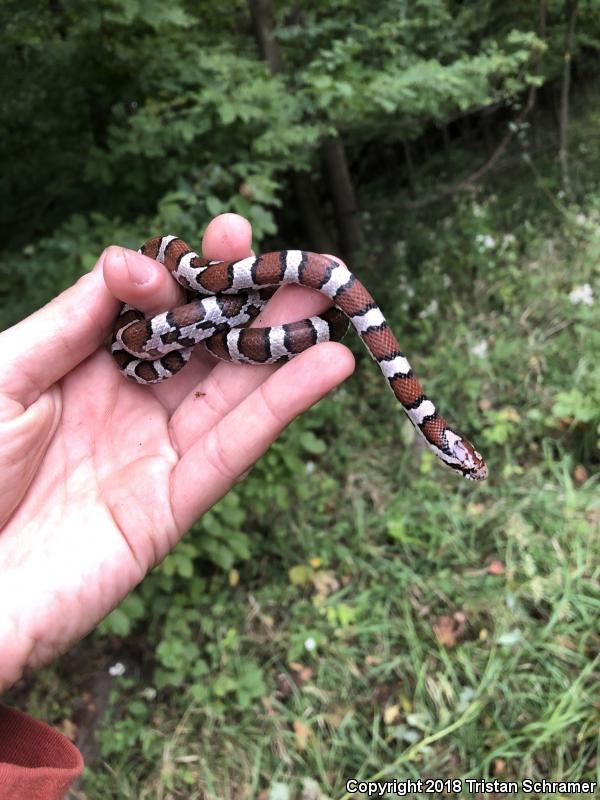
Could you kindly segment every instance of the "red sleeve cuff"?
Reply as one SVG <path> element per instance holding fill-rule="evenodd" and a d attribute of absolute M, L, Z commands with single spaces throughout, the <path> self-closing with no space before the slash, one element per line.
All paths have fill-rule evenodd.
<path fill-rule="evenodd" d="M 19 711 L 0 704 L 0 800 L 61 800 L 71 784 L 81 773 L 83 766 L 83 758 L 75 746 L 55 729 Z"/>

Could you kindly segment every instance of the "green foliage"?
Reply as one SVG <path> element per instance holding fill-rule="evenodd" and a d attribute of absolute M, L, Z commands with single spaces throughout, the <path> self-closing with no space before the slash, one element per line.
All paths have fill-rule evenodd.
<path fill-rule="evenodd" d="M 375 137 L 383 141 L 416 136 L 433 122 L 441 124 L 459 112 L 496 103 L 519 103 L 523 89 L 560 72 L 564 32 L 561 7 L 549 3 L 546 44 L 537 37 L 536 5 L 529 1 L 509 10 L 486 3 L 382 3 L 375 12 L 370 5 L 334 1 L 327 6 L 306 4 L 299 21 L 295 10 L 282 3 L 276 35 L 285 65 L 285 75 L 271 76 L 258 56 L 245 4 L 230 2 L 227 11 L 204 2 L 191 7 L 182 0 L 167 5 L 139 0 L 106 0 L 91 7 L 82 0 L 23 4 L 8 0 L 0 4 L 2 74 L 0 84 L 4 99 L 0 120 L 8 133 L 0 145 L 0 157 L 5 167 L 0 185 L 0 223 L 6 232 L 0 274 L 11 282 L 8 323 L 47 298 L 69 278 L 87 268 L 96 249 L 86 250 L 85 229 L 96 234 L 89 244 L 145 240 L 150 231 L 173 231 L 193 241 L 210 217 L 226 209 L 251 217 L 257 242 L 276 231 L 275 220 L 289 169 L 320 170 L 318 146 L 324 133 L 342 133 L 349 148 L 363 148 Z M 581 10 L 586 46 L 600 37 L 592 3 L 584 3 Z M 39 248 L 44 260 L 32 265 L 30 247 Z M 83 244 L 77 254 L 64 247 L 65 240 Z M 12 297 L 27 297 L 14 307 Z"/>
<path fill-rule="evenodd" d="M 597 636 L 599 530 L 595 480 L 577 486 L 574 467 L 598 457 L 585 444 L 596 433 L 598 403 L 585 387 L 595 384 L 593 306 L 571 297 L 574 287 L 596 282 L 598 238 L 593 196 L 584 211 L 563 206 L 560 225 L 533 205 L 530 218 L 512 219 L 496 194 L 459 204 L 450 216 L 441 217 L 438 236 L 426 237 L 425 220 L 415 219 L 399 251 L 409 266 L 418 256 L 422 269 L 410 279 L 416 294 L 407 298 L 404 284 L 393 291 L 409 305 L 387 298 L 404 320 L 438 302 L 438 321 L 426 312 L 408 336 L 407 352 L 427 353 L 418 366 L 432 391 L 473 433 L 491 463 L 490 485 L 473 489 L 441 471 L 392 411 L 367 360 L 359 364 L 356 393 L 349 384 L 292 426 L 235 492 L 227 510 L 218 507 L 137 590 L 149 604 L 144 643 L 155 642 L 154 670 L 147 686 L 121 679 L 121 697 L 112 707 L 122 734 L 104 750 L 114 761 L 144 747 L 140 735 L 151 737 L 154 756 L 144 755 L 139 767 L 144 775 L 167 745 L 126 705 L 151 688 L 174 731 L 165 738 L 178 753 L 195 753 L 203 769 L 177 767 L 159 779 L 174 787 L 211 779 L 216 796 L 236 797 L 226 786 L 255 770 L 263 776 L 257 785 L 299 799 L 304 775 L 311 775 L 323 797 L 339 796 L 347 776 L 389 774 L 413 764 L 436 774 L 493 776 L 500 762 L 512 780 L 526 775 L 594 777 L 587 766 L 595 751 L 597 719 L 590 700 L 598 690 Z M 248 531 L 248 554 L 228 574 L 199 577 L 205 553 L 198 543 L 218 525 Z M 180 716 L 218 732 L 218 746 L 175 734 Z M 451 621 L 447 640 L 436 634 L 444 618 Z M 279 738 L 277 758 L 266 755 L 274 736 Z M 570 761 L 567 774 L 555 770 L 562 760 Z M 590 401 L 580 406 L 573 385 Z M 290 764 L 278 772 L 281 751 Z M 447 349 L 431 346 L 440 338 L 449 342 Z"/>
<path fill-rule="evenodd" d="M 356 269 L 374 291 L 432 398 L 479 446 L 490 463 L 491 479 L 484 487 L 460 484 L 424 449 L 357 342 L 347 341 L 359 359 L 356 376 L 286 431 L 241 483 L 197 523 L 167 558 L 105 619 L 85 651 L 101 665 L 122 652 L 127 672 L 115 680 L 98 738 L 102 762 L 85 779 L 89 797 L 207 796 L 327 799 L 341 796 L 345 780 L 355 775 L 598 778 L 598 527 L 597 476 L 600 429 L 599 305 L 600 199 L 595 182 L 600 166 L 594 145 L 599 115 L 593 104 L 572 134 L 575 199 L 561 197 L 552 150 L 535 152 L 532 129 L 523 128 L 516 139 L 529 149 L 486 188 L 415 213 L 399 209 L 402 172 L 391 158 L 385 175 L 371 174 L 367 156 L 482 107 L 520 107 L 526 88 L 559 76 L 564 64 L 564 3 L 549 0 L 545 43 L 538 36 L 538 4 L 417 0 L 412 2 L 278 4 L 275 37 L 282 50 L 283 74 L 272 77 L 257 55 L 246 5 L 119 0 L 0 3 L 3 109 L 1 220 L 7 232 L 0 260 L 0 325 L 8 325 L 74 281 L 112 241 L 135 248 L 151 234 L 171 231 L 192 240 L 213 214 L 232 209 L 251 218 L 257 244 L 302 236 L 287 182 L 290 169 L 308 169 L 323 195 L 319 145 L 324 134 L 339 133 L 348 147 L 371 244 Z M 31 695 L 31 708 L 59 723 L 72 712 L 63 696 L 75 691 L 65 658 L 65 676 L 44 672 Z M 575 55 L 585 56 L 600 40 L 596 2 L 581 2 Z M 439 184 L 440 151 L 417 164 L 423 183 Z M 467 149 L 452 150 L 457 171 L 479 158 Z M 81 691 L 92 668 L 86 663 Z"/>
<path fill-rule="evenodd" d="M 423 58 L 411 53 L 402 45 L 390 56 L 385 70 L 361 63 L 361 57 L 371 55 L 371 42 L 364 42 L 364 53 L 359 46 L 342 48 L 338 40 L 332 44 L 333 52 L 325 50 L 314 59 L 306 73 L 307 82 L 318 107 L 329 116 L 336 125 L 346 130 L 352 125 L 372 124 L 380 131 L 382 115 L 389 115 L 390 134 L 415 135 L 431 121 L 443 121 L 457 111 L 511 99 L 534 79 L 525 69 L 533 54 L 543 45 L 533 32 L 511 31 L 504 42 L 492 41 L 479 53 L 466 55 L 457 51 L 451 63 L 442 63 L 436 58 Z M 398 117 L 404 120 L 399 126 Z"/>

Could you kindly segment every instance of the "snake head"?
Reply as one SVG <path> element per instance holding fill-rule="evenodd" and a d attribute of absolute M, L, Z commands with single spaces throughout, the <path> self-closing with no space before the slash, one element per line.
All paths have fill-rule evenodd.
<path fill-rule="evenodd" d="M 480 481 L 485 480 L 488 476 L 488 468 L 480 453 L 466 440 L 458 437 L 451 445 L 452 452 L 458 463 L 451 466 L 459 472 L 468 480 Z"/>

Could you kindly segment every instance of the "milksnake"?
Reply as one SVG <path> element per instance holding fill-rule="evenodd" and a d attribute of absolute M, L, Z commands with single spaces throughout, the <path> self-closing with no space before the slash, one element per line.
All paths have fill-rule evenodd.
<path fill-rule="evenodd" d="M 233 262 L 207 260 L 198 255 L 182 240 L 173 236 L 150 238 L 139 251 L 165 265 L 179 284 L 186 288 L 190 302 L 151 318 L 127 304 L 123 307 L 114 327 L 111 351 L 123 374 L 141 384 L 153 384 L 172 376 L 182 368 L 189 359 L 194 345 L 204 340 L 208 349 L 218 358 L 252 364 L 271 364 L 287 360 L 312 345 L 342 337 L 350 320 L 411 422 L 437 457 L 446 465 L 471 481 L 487 478 L 487 466 L 471 443 L 450 427 L 424 392 L 379 308 L 368 291 L 346 266 L 327 256 L 298 250 L 287 250 L 249 257 Z M 256 316 L 279 285 L 293 283 L 318 290 L 331 299 L 335 307 L 321 315 L 300 322 L 266 328 L 243 328 Z"/>

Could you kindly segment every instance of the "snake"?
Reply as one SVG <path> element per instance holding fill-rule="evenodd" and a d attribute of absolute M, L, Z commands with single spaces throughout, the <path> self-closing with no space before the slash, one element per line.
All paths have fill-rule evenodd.
<path fill-rule="evenodd" d="M 219 359 L 247 364 L 276 364 L 290 359 L 311 346 L 327 341 L 341 339 L 350 323 L 355 329 L 414 428 L 441 462 L 464 478 L 475 481 L 485 480 L 488 472 L 485 461 L 469 440 L 449 425 L 426 395 L 381 310 L 367 289 L 345 264 L 329 256 L 300 250 L 282 250 L 230 261 L 209 260 L 197 254 L 180 238 L 170 235 L 151 238 L 138 251 L 164 265 L 173 277 L 186 291 L 186 303 L 150 318 L 129 304 L 124 304 L 114 324 L 110 350 L 122 374 L 141 385 L 155 384 L 173 376 L 186 365 L 195 346 L 202 342 L 211 353 Z M 322 314 L 297 322 L 268 327 L 248 327 L 277 289 L 283 284 L 297 284 L 319 291 L 332 301 L 332 308 Z"/>

